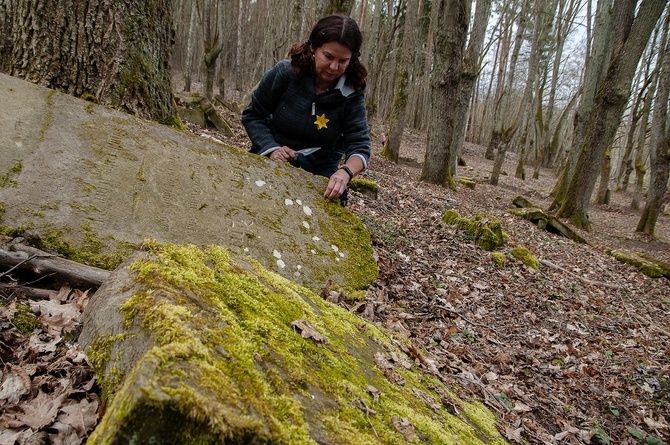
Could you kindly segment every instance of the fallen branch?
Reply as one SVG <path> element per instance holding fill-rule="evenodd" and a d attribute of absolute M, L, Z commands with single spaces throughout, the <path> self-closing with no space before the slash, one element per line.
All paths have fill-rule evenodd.
<path fill-rule="evenodd" d="M 29 299 L 36 300 L 49 300 L 54 293 L 55 295 L 55 291 L 51 290 L 19 285 L 13 285 L 4 283 L 0 283 L 0 292 L 10 295 L 11 294 L 17 294 L 22 295 Z"/>
<path fill-rule="evenodd" d="M 607 283 L 589 280 L 571 272 L 568 270 L 546 260 L 540 259 L 540 263 L 547 266 L 555 268 L 576 278 L 584 283 L 591 285 L 600 286 L 606 287 L 612 289 L 621 290 L 622 288 L 621 286 Z"/>
<path fill-rule="evenodd" d="M 0 266 L 8 267 L 11 270 L 19 269 L 38 276 L 43 276 L 48 274 L 52 274 L 73 286 L 84 288 L 98 288 L 108 277 L 110 272 L 106 270 L 68 260 L 31 247 L 19 244 L 13 244 L 10 251 L 4 249 L 0 249 Z"/>

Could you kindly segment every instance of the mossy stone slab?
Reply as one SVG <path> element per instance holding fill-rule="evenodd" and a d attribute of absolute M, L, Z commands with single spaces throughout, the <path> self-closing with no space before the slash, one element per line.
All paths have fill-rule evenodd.
<path fill-rule="evenodd" d="M 437 370 L 402 338 L 380 329 L 340 307 L 322 300 L 317 294 L 219 246 L 176 245 L 146 241 L 144 250 L 131 256 L 96 293 L 84 311 L 81 341 L 107 398 L 107 413 L 88 440 L 88 445 L 142 443 L 165 444 L 351 444 L 362 445 L 405 444 L 506 444 L 497 430 L 495 416 L 478 401 L 462 401 L 436 376 Z"/>
<path fill-rule="evenodd" d="M 119 258 L 114 267 L 145 238 L 177 243 L 216 244 L 252 257 L 269 269 L 313 289 L 318 289 L 329 279 L 346 289 L 362 289 L 376 278 L 377 271 L 368 234 L 359 219 L 335 202 L 324 200 L 325 178 L 182 131 L 142 119 L 0 74 L 0 179 L 0 224 L 5 231 L 19 229 L 28 234 L 36 235 L 62 252 L 86 251 L 89 259 L 94 254 Z"/>

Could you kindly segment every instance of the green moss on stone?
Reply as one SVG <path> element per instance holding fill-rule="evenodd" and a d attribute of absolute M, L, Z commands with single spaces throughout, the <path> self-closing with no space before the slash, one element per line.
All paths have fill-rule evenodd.
<path fill-rule="evenodd" d="M 106 240 L 101 239 L 91 227 L 89 223 L 83 223 L 80 228 L 83 239 L 80 243 L 74 243 L 66 240 L 65 229 L 61 229 L 55 228 L 41 235 L 39 240 L 38 247 L 52 249 L 70 260 L 109 270 L 115 269 L 137 246 L 132 243 L 117 241 L 111 237 L 107 237 Z"/>
<path fill-rule="evenodd" d="M 391 335 L 339 307 L 324 301 L 307 289 L 266 270 L 258 262 L 234 259 L 228 251 L 216 245 L 201 249 L 190 245 L 178 246 L 147 240 L 143 247 L 155 256 L 130 264 L 144 290 L 123 303 L 124 319 L 150 333 L 155 344 L 129 373 L 108 407 L 107 414 L 88 440 L 89 444 L 106 443 L 131 432 L 136 442 L 166 439 L 159 427 L 164 423 L 169 431 L 178 420 L 188 426 L 168 433 L 179 434 L 170 443 L 241 443 L 316 444 L 311 435 L 310 425 L 318 426 L 328 443 L 350 443 L 375 445 L 409 443 L 391 425 L 391 417 L 407 418 L 414 426 L 422 443 L 439 444 L 506 443 L 495 429 L 495 417 L 480 404 L 463 402 L 460 416 L 453 416 L 443 407 L 434 410 L 417 398 L 415 389 L 428 394 L 439 403 L 440 395 L 430 388 L 440 387 L 443 393 L 451 393 L 434 378 L 399 366 L 395 370 L 408 382 L 402 386 L 391 383 L 376 367 L 362 367 L 361 363 L 370 363 L 375 353 L 404 355 L 392 344 Z M 317 332 L 327 335 L 326 346 L 304 338 L 290 326 L 297 319 L 307 320 Z M 140 424 L 143 414 L 157 409 L 165 416 L 160 425 L 150 427 Z M 103 363 L 109 363 L 108 345 L 103 340 L 94 369 L 101 373 Z M 382 391 L 379 401 L 374 401 L 367 391 L 368 384 Z M 359 407 L 361 400 L 378 413 L 371 417 Z M 135 384 L 138 380 L 143 382 L 140 390 Z M 407 340 L 395 339 L 397 345 Z"/>
<path fill-rule="evenodd" d="M 16 176 L 21 173 L 23 166 L 21 161 L 17 161 L 4 175 L 0 175 L 0 188 L 8 187 L 9 186 L 16 187 L 17 183 L 12 179 L 15 175 Z"/>
<path fill-rule="evenodd" d="M 460 219 L 459 214 L 456 210 L 451 209 L 447 211 L 446 211 L 442 217 L 442 221 L 446 223 L 451 225 L 455 225 L 458 221 Z"/>
<path fill-rule="evenodd" d="M 362 194 L 366 195 L 370 195 L 376 199 L 378 195 L 379 186 L 376 182 L 369 180 L 361 178 L 353 178 L 349 184 L 349 188 Z"/>
<path fill-rule="evenodd" d="M 526 248 L 522 246 L 517 246 L 511 250 L 510 254 L 514 257 L 528 266 L 534 269 L 538 270 L 540 263 L 538 259 Z"/>
<path fill-rule="evenodd" d="M 500 252 L 492 252 L 491 257 L 493 263 L 499 266 L 504 266 L 506 258 L 504 253 Z"/>
<path fill-rule="evenodd" d="M 471 218 L 461 218 L 454 209 L 446 211 L 441 220 L 451 225 L 455 225 L 470 236 L 478 246 L 487 251 L 492 251 L 504 244 L 505 239 L 500 221 L 494 216 L 482 213 L 478 213 Z"/>
<path fill-rule="evenodd" d="M 347 285 L 346 292 L 363 289 L 375 280 L 378 274 L 378 268 L 373 256 L 372 247 L 369 233 L 359 219 L 348 210 L 335 201 L 322 200 L 316 202 L 330 217 L 331 224 L 320 228 L 324 239 L 329 239 L 336 247 L 347 247 L 348 253 L 333 268 L 338 270 L 346 279 Z M 326 282 L 328 271 L 323 270 L 323 277 L 317 277 L 317 281 Z"/>
<path fill-rule="evenodd" d="M 664 276 L 664 269 L 658 264 L 642 256 L 635 253 L 621 250 L 609 250 L 608 253 L 618 260 L 627 264 L 633 265 L 646 275 L 652 278 L 658 278 Z"/>

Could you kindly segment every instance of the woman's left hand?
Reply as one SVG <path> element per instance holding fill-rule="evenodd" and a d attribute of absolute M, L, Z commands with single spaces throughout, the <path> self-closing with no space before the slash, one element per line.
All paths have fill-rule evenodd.
<path fill-rule="evenodd" d="M 343 170 L 338 170 L 330 176 L 324 195 L 324 199 L 332 199 L 339 198 L 345 191 L 350 179 L 349 175 Z"/>

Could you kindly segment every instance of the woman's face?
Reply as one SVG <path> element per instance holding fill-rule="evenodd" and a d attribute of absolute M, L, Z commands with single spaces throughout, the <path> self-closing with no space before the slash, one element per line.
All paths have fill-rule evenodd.
<path fill-rule="evenodd" d="M 315 66 L 315 70 L 318 80 L 325 83 L 333 83 L 337 78 L 343 74 L 351 60 L 352 56 L 352 50 L 347 46 L 335 41 L 331 41 L 317 48 L 314 52 Z"/>

